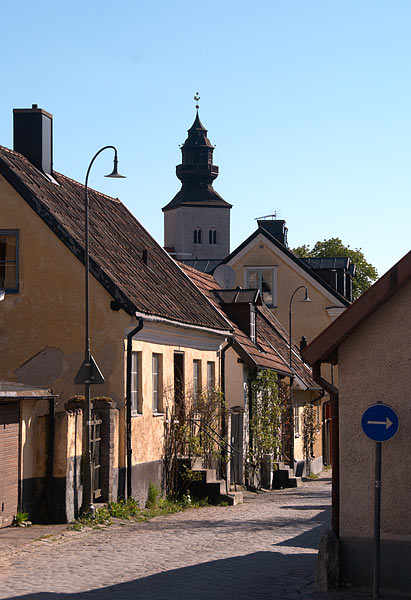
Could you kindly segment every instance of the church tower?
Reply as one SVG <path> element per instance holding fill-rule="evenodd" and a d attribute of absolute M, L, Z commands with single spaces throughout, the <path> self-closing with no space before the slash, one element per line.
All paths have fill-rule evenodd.
<path fill-rule="evenodd" d="M 230 205 L 215 191 L 212 184 L 218 175 L 218 166 L 213 164 L 213 153 L 214 149 L 207 136 L 207 131 L 200 121 L 197 104 L 197 113 L 193 124 L 188 131 L 188 136 L 181 148 L 183 162 L 176 167 L 176 175 L 182 184 L 180 190 L 172 200 L 162 209 L 164 213 L 164 245 L 173 257 L 204 271 L 209 271 L 228 255 L 230 250 Z M 196 95 L 195 100 L 200 99 Z"/>

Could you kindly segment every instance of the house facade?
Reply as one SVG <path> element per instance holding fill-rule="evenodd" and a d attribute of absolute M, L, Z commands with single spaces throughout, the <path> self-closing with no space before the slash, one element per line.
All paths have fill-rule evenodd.
<path fill-rule="evenodd" d="M 303 351 L 303 356 L 313 367 L 315 380 L 331 393 L 335 407 L 334 418 L 339 431 L 337 460 L 333 468 L 333 529 L 338 541 L 332 559 L 339 555 L 339 584 L 343 586 L 371 587 L 373 579 L 374 511 L 375 465 L 376 443 L 366 436 L 361 425 L 362 416 L 368 407 L 380 402 L 390 405 L 399 416 L 400 426 L 395 436 L 382 444 L 381 503 L 381 588 L 386 591 L 393 590 L 408 594 L 411 588 L 411 580 L 409 566 L 411 559 L 411 499 L 408 479 L 409 433 L 411 429 L 411 413 L 409 409 L 409 348 L 408 334 L 411 324 L 409 307 L 411 299 L 411 253 L 408 253 L 356 301 Z M 338 387 L 327 379 L 323 366 L 338 364 L 339 374 Z M 325 554 L 319 557 L 324 573 L 329 567 Z M 384 427 L 391 427 L 393 423 L 386 423 Z"/>
<path fill-rule="evenodd" d="M 219 385 L 219 366 L 217 352 L 230 334 L 226 321 L 217 313 L 180 268 L 153 239 L 120 201 L 90 189 L 90 317 L 91 351 L 104 376 L 104 384 L 92 386 L 92 394 L 95 398 L 93 418 L 96 447 L 100 445 L 101 455 L 95 469 L 95 501 L 105 501 L 129 494 L 144 503 L 149 483 L 162 484 L 163 433 L 167 414 L 175 401 L 172 390 L 177 373 L 187 389 L 206 381 L 207 365 L 212 363 L 215 385 Z M 34 105 L 31 109 L 15 110 L 15 151 L 0 146 L 0 288 L 6 292 L 0 313 L 0 345 L 4 359 L 0 366 L 0 377 L 5 380 L 50 389 L 56 398 L 55 415 L 64 414 L 74 441 L 61 440 L 56 447 L 67 459 L 64 469 L 56 461 L 53 477 L 58 483 L 62 499 L 61 520 L 73 518 L 81 505 L 82 399 L 84 388 L 73 383 L 84 356 L 84 186 L 55 171 L 52 166 L 52 115 Z M 32 420 L 45 417 L 45 407 L 39 402 L 33 410 Z"/>

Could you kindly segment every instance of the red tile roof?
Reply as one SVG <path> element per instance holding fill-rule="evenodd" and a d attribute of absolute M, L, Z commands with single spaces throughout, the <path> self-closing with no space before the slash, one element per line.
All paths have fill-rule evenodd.
<path fill-rule="evenodd" d="M 256 307 L 256 322 L 257 340 L 256 344 L 234 323 L 225 315 L 226 319 L 234 329 L 234 337 L 257 368 L 268 368 L 287 376 L 292 375 L 288 364 L 289 348 L 287 341 L 287 333 L 268 308 L 263 305 Z M 180 262 L 181 267 L 209 300 L 220 312 L 224 315 L 224 304 L 219 304 L 213 291 L 221 291 L 220 287 L 211 275 L 203 273 Z M 312 379 L 311 370 L 301 359 L 298 349 L 294 345 L 293 366 L 294 372 L 309 389 L 318 389 L 318 385 Z"/>
<path fill-rule="evenodd" d="M 179 267 L 159 245 L 120 201 L 89 188 L 90 210 L 90 260 L 91 272 L 129 314 L 139 312 L 191 325 L 227 331 L 227 321 L 214 309 L 197 288 L 181 271 Z M 58 173 L 52 173 L 58 185 L 48 180 L 42 173 L 20 154 L 0 146 L 0 172 L 53 231 L 80 260 L 84 263 L 84 185 Z M 147 251 L 147 265 L 143 259 L 143 251 Z"/>

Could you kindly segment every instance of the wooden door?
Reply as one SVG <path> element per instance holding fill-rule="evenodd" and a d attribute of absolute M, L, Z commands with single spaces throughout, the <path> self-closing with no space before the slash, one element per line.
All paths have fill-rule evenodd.
<path fill-rule="evenodd" d="M 10 403 L 0 404 L 0 527 L 6 527 L 12 523 L 13 517 L 17 513 L 18 503 L 18 477 L 19 455 L 19 402 L 12 402 Z"/>

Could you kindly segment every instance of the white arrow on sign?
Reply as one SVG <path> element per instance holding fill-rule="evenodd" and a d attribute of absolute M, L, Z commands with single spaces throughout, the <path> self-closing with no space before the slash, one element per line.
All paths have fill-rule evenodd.
<path fill-rule="evenodd" d="M 387 416 L 385 421 L 367 421 L 367 424 L 380 425 L 385 425 L 386 429 L 387 429 L 393 424 L 391 420 L 390 420 Z"/>

